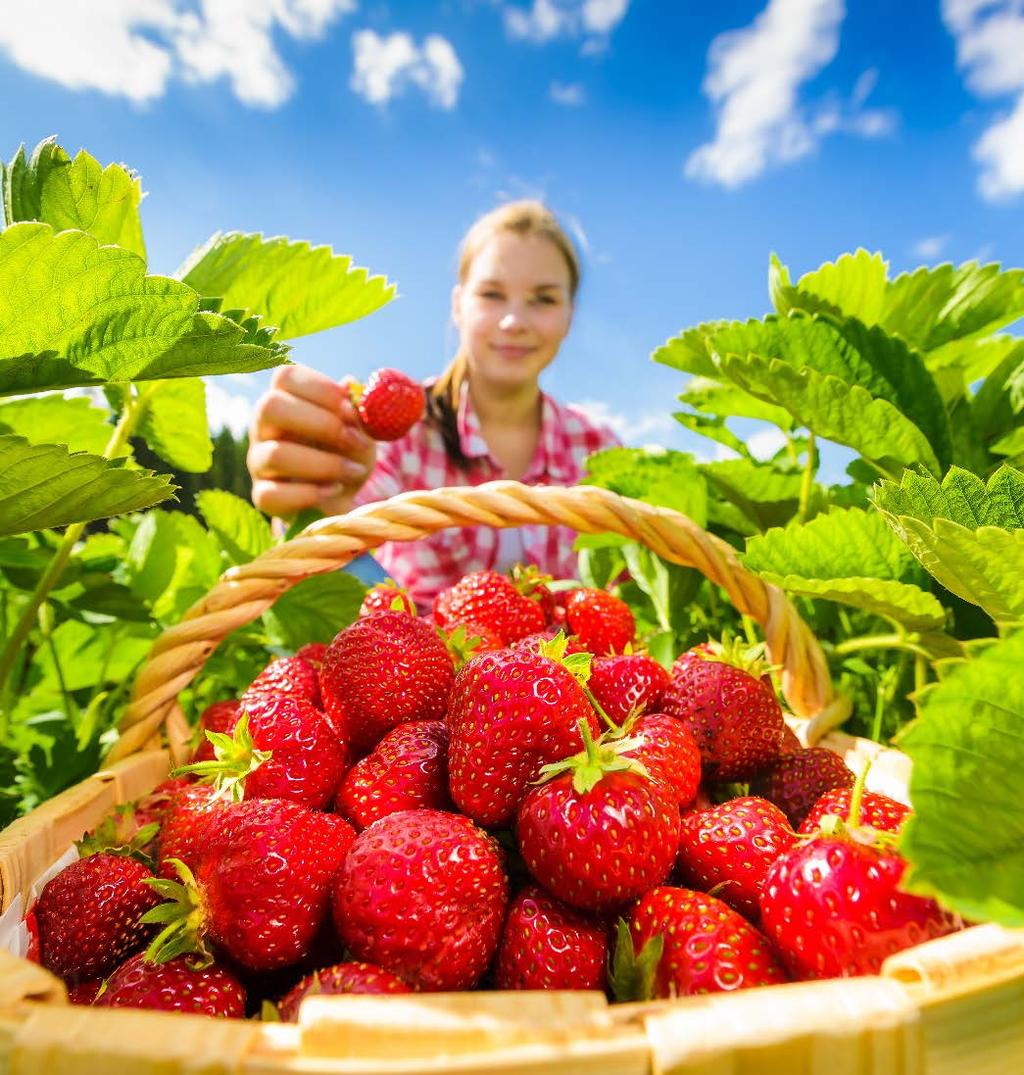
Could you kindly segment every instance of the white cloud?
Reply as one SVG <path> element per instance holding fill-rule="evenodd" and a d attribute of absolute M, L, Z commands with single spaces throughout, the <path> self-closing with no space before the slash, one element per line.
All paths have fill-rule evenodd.
<path fill-rule="evenodd" d="M 950 233 L 926 237 L 915 242 L 911 247 L 911 251 L 914 255 L 927 261 L 932 261 L 939 257 L 951 238 Z"/>
<path fill-rule="evenodd" d="M 585 103 L 585 91 L 582 83 L 562 83 L 555 81 L 550 84 L 549 93 L 552 100 L 557 104 L 568 107 L 578 107 Z"/>
<path fill-rule="evenodd" d="M 537 44 L 543 44 L 558 37 L 576 38 L 583 36 L 589 39 L 585 46 L 588 52 L 597 51 L 601 42 L 617 27 L 628 11 L 630 0 L 534 0 L 529 8 L 508 5 L 502 9 L 507 34 L 514 39 L 531 41 Z"/>
<path fill-rule="evenodd" d="M 371 30 L 362 30 L 353 34 L 354 68 L 350 83 L 351 88 L 371 103 L 382 104 L 399 95 L 411 84 L 419 86 L 435 104 L 444 109 L 452 109 L 456 103 L 464 72 L 455 50 L 447 39 L 435 34 L 427 35 L 421 47 L 417 47 L 408 33 L 396 32 L 384 37 Z"/>
<path fill-rule="evenodd" d="M 587 415 L 592 421 L 610 428 L 624 443 L 634 446 L 641 446 L 647 441 L 665 443 L 673 433 L 677 433 L 680 427 L 670 414 L 660 411 L 630 415 L 625 415 L 614 411 L 605 400 L 587 399 L 570 404 Z"/>
<path fill-rule="evenodd" d="M 204 378 L 206 390 L 206 405 L 211 431 L 215 432 L 222 428 L 227 427 L 237 439 L 247 432 L 252 418 L 255 404 L 249 396 L 228 392 L 221 386 L 220 379 Z"/>
<path fill-rule="evenodd" d="M 1024 192 L 1024 2 L 1020 0 L 943 0 L 942 10 L 944 21 L 956 42 L 958 66 L 964 71 L 966 84 L 973 93 L 982 98 L 1011 97 L 1012 107 L 985 130 L 973 147 L 972 154 L 982 167 L 977 186 L 983 198 L 993 201 L 1004 200 Z"/>
<path fill-rule="evenodd" d="M 778 427 L 768 426 L 751 434 L 746 440 L 747 447 L 756 460 L 769 460 L 786 445 L 786 436 Z"/>
<path fill-rule="evenodd" d="M 866 110 L 862 107 L 878 76 L 869 70 L 860 76 L 848 104 L 822 104 L 812 116 L 800 104 L 797 91 L 835 57 L 839 43 L 839 30 L 846 11 L 842 0 L 771 0 L 749 26 L 719 35 L 711 43 L 703 90 L 715 106 L 717 126 L 714 140 L 697 148 L 686 161 L 685 175 L 734 188 L 759 176 L 768 166 L 791 161 L 811 153 L 825 134 L 841 131 L 875 138 L 892 130 L 897 117 L 889 110 Z"/>
<path fill-rule="evenodd" d="M 0 50 L 22 69 L 75 90 L 95 90 L 141 103 L 163 96 L 172 77 L 198 84 L 227 78 L 235 95 L 246 104 L 276 108 L 291 94 L 295 82 L 275 49 L 274 34 L 279 30 L 297 39 L 319 39 L 332 20 L 355 9 L 355 0 L 107 0 L 86 3 L 81 0 L 7 0 L 0 23 Z"/>

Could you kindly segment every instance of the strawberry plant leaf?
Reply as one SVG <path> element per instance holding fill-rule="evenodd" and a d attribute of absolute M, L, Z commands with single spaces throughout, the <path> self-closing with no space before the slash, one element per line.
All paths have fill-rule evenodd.
<path fill-rule="evenodd" d="M 797 512 L 802 482 L 802 474 L 783 472 L 769 464 L 742 459 L 700 464 L 700 471 L 707 481 L 711 491 L 737 507 L 756 529 L 765 530 L 771 527 L 785 524 Z"/>
<path fill-rule="evenodd" d="M 20 399 L 0 403 L 0 433 L 12 433 L 23 437 L 33 444 L 60 444 L 73 451 L 85 451 L 100 455 L 104 452 L 112 433 L 108 412 L 94 406 L 91 400 L 83 397 L 67 398 L 57 395 Z"/>
<path fill-rule="evenodd" d="M 281 595 L 262 617 L 270 643 L 295 650 L 307 642 L 330 642 L 339 631 L 355 620 L 367 588 L 354 576 L 342 570 L 308 578 Z"/>
<path fill-rule="evenodd" d="M 1024 678 L 1019 674 L 1024 661 L 1024 633 L 1017 633 L 989 647 L 973 660 L 954 666 L 941 681 L 927 688 L 917 698 L 918 719 L 904 731 L 897 742 L 913 761 L 909 791 L 914 812 L 905 825 L 900 848 L 911 864 L 903 883 L 911 890 L 937 899 L 972 920 L 991 920 L 1008 927 L 1024 927 L 1024 813 L 1020 809 L 1019 775 L 1024 765 Z"/>
<path fill-rule="evenodd" d="M 294 242 L 282 237 L 264 238 L 261 234 L 216 233 L 203 246 L 195 250 L 176 275 L 204 296 L 218 296 L 226 307 L 236 307 L 259 315 L 277 328 L 280 339 L 291 339 L 354 321 L 382 307 L 394 297 L 397 288 L 383 276 L 370 276 L 367 269 L 353 266 L 349 255 L 336 255 L 329 246 L 312 247 L 308 242 Z"/>
<path fill-rule="evenodd" d="M 89 154 L 82 149 L 73 159 L 51 137 L 38 144 L 31 159 L 26 162 L 23 146 L 12 162 L 10 170 L 12 189 L 8 221 L 38 221 L 51 225 L 55 231 L 78 229 L 90 233 L 102 244 L 117 244 L 145 259 L 146 254 L 139 212 L 142 197 L 141 180 L 122 165 L 111 164 L 104 168 Z"/>
<path fill-rule="evenodd" d="M 853 318 L 838 319 L 825 315 L 808 316 L 797 314 L 784 318 L 769 317 L 761 321 L 735 322 L 710 334 L 708 345 L 725 375 L 744 389 L 794 412 L 784 399 L 775 400 L 765 395 L 764 384 L 755 392 L 741 377 L 745 361 L 782 359 L 800 372 L 808 369 L 824 377 L 837 377 L 850 386 L 864 389 L 874 398 L 887 401 L 920 429 L 932 447 L 930 451 L 944 468 L 950 462 L 951 440 L 948 416 L 937 388 L 920 355 L 878 327 L 870 327 Z"/>
<path fill-rule="evenodd" d="M 671 339 L 654 351 L 651 357 L 653 361 L 699 376 L 718 379 L 718 373 L 707 342 L 709 336 L 720 328 L 728 325 L 729 321 L 717 321 L 703 324 L 687 330 Z"/>
<path fill-rule="evenodd" d="M 1024 622 L 1024 474 L 1005 465 L 985 483 L 975 475 L 954 467 L 941 483 L 921 475 L 905 474 L 901 483 L 883 482 L 874 490 L 874 501 L 888 523 L 930 573 L 951 592 L 966 601 L 980 606 L 1003 630 Z"/>
<path fill-rule="evenodd" d="M 772 529 L 765 535 L 749 539 L 743 561 L 748 568 L 792 594 L 806 597 L 825 598 L 895 620 L 914 630 L 929 630 L 941 627 L 945 620 L 945 609 L 933 595 L 921 588 L 927 576 L 879 515 L 855 509 L 831 511 L 803 525 Z"/>
<path fill-rule="evenodd" d="M 1000 264 L 980 265 L 976 262 L 968 262 L 957 268 L 947 264 L 931 268 L 923 267 L 900 276 L 890 283 L 880 323 L 886 331 L 902 338 L 912 347 L 922 351 L 933 351 L 947 344 L 992 333 L 1024 315 L 1024 270 L 1000 271 Z"/>
<path fill-rule="evenodd" d="M 794 424 L 792 417 L 785 409 L 772 405 L 752 396 L 735 385 L 725 383 L 705 377 L 693 377 L 677 398 L 682 402 L 703 413 L 726 417 L 746 418 L 767 421 L 786 431 L 791 430 Z"/>
<path fill-rule="evenodd" d="M 701 526 L 707 523 L 707 495 L 706 486 L 691 456 L 686 453 L 670 450 L 656 450 L 617 447 L 604 450 L 588 457 L 583 483 L 610 489 L 618 494 L 676 510 L 688 516 Z"/>
<path fill-rule="evenodd" d="M 818 269 L 803 275 L 794 287 L 789 284 L 788 273 L 774 257 L 770 271 L 770 289 L 776 310 L 783 315 L 796 308 L 808 312 L 842 312 L 844 316 L 856 318 L 867 325 L 877 324 L 881 316 L 887 289 L 887 264 L 880 253 L 872 254 L 862 248 L 851 254 L 844 254 L 832 262 L 826 262 Z"/>
<path fill-rule="evenodd" d="M 206 490 L 196 495 L 196 503 L 209 531 L 218 541 L 230 565 L 246 563 L 271 547 L 273 540 L 270 524 L 266 518 L 248 502 L 228 492 L 220 490 Z"/>
<path fill-rule="evenodd" d="M 101 245 L 80 230 L 55 233 L 47 224 L 18 223 L 0 233 L 0 395 L 101 383 L 256 370 L 279 364 L 286 359 L 283 347 L 246 343 L 246 330 L 227 317 L 199 311 L 199 297 L 190 287 L 168 278 L 145 275 L 143 260 L 125 249 Z"/>
<path fill-rule="evenodd" d="M 32 445 L 24 438 L 12 435 L 0 435 L 0 536 L 94 520 L 153 506 L 173 496 L 174 488 L 167 476 L 154 475 L 148 471 L 125 469 L 122 459 L 112 461 L 87 453 L 73 453 L 58 445 Z"/>
<path fill-rule="evenodd" d="M 41 648 L 36 658 L 36 665 L 41 675 L 42 687 L 58 687 L 57 666 L 65 688 L 71 691 L 95 687 L 128 679 L 146 656 L 156 635 L 155 629 L 150 625 L 104 625 L 106 629 L 77 620 L 66 620 L 55 628 L 50 637 L 51 645 Z"/>
<path fill-rule="evenodd" d="M 865 389 L 834 376 L 820 374 L 809 368 L 798 370 L 787 362 L 750 355 L 744 359 L 729 355 L 722 360 L 722 371 L 751 393 L 785 407 L 797 422 L 821 437 L 852 447 L 884 473 L 899 473 L 906 467 L 920 464 L 933 473 L 939 473 L 939 463 L 925 433 L 885 399 L 875 398 Z"/>
<path fill-rule="evenodd" d="M 682 425 L 693 432 L 723 445 L 745 458 L 752 458 L 747 444 L 728 428 L 725 417 L 707 415 L 698 413 L 674 412 L 673 417 Z"/>
<path fill-rule="evenodd" d="M 210 469 L 213 456 L 213 448 L 207 419 L 205 385 L 200 378 L 180 378 L 148 384 L 141 394 L 145 409 L 137 431 L 151 449 L 173 467 L 191 473 L 202 473 Z"/>

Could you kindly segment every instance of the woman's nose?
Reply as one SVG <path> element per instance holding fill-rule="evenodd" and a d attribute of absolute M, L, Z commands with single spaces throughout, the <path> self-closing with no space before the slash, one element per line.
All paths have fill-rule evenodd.
<path fill-rule="evenodd" d="M 499 324 L 500 329 L 508 331 L 522 326 L 524 322 L 522 312 L 515 308 L 509 308 L 500 319 Z"/>

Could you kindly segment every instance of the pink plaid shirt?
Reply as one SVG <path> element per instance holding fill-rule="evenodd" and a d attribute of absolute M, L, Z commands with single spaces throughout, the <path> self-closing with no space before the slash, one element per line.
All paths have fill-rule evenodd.
<path fill-rule="evenodd" d="M 572 546 L 576 533 L 568 527 L 527 526 L 502 530 L 482 526 L 447 529 L 412 542 L 386 542 L 373 551 L 374 555 L 391 578 L 408 589 L 421 612 L 428 611 L 435 596 L 468 572 L 485 569 L 505 571 L 516 561 L 535 565 L 556 578 L 574 578 L 578 566 Z M 477 485 L 506 477 L 501 466 L 491 455 L 470 402 L 468 388 L 464 384 L 457 416 L 461 448 L 470 465 L 461 471 L 446 455 L 440 432 L 428 421 L 419 422 L 403 439 L 378 445 L 378 459 L 373 473 L 354 501 L 359 505 L 380 500 L 402 492 L 453 485 Z M 620 444 L 613 432 L 596 424 L 579 409 L 559 403 L 542 392 L 541 430 L 536 451 L 522 482 L 531 485 L 572 485 L 582 476 L 587 455 Z"/>

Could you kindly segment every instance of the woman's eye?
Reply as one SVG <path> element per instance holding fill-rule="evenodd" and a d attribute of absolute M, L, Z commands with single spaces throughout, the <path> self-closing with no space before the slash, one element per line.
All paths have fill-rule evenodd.
<path fill-rule="evenodd" d="M 550 295 L 543 295 L 537 297 L 534 301 L 540 304 L 554 305 L 557 301 L 555 297 Z"/>

